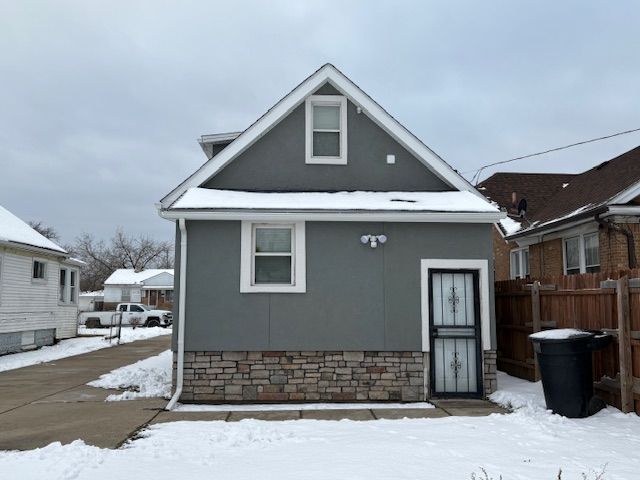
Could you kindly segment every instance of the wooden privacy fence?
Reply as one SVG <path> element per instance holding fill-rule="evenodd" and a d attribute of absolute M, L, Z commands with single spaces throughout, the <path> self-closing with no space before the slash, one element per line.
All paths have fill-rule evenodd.
<path fill-rule="evenodd" d="M 498 353 L 497 358 L 498 368 L 514 376 L 530 380 L 538 379 L 539 375 L 534 357 L 533 345 L 527 337 L 533 332 L 551 328 L 576 328 L 590 330 L 602 330 L 614 335 L 616 340 L 603 350 L 594 353 L 594 384 L 599 396 L 626 412 L 634 411 L 640 415 L 640 337 L 640 269 L 613 273 L 547 277 L 533 282 L 529 280 L 513 280 L 496 282 L 495 298 Z"/>

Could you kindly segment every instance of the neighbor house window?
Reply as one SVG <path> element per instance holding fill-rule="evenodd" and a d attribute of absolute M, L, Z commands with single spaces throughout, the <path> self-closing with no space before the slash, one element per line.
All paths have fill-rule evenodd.
<path fill-rule="evenodd" d="M 568 275 L 572 274 L 600 272 L 599 251 L 599 241 L 598 232 L 591 233 L 572 237 L 564 239 L 564 261 L 565 273 Z"/>
<path fill-rule="evenodd" d="M 124 302 L 130 302 L 131 300 L 131 290 L 128 288 L 122 288 L 121 291 L 121 301 Z"/>
<path fill-rule="evenodd" d="M 69 270 L 69 293 L 70 291 L 69 302 L 72 303 L 76 303 L 77 293 L 77 271 L 73 270 Z"/>
<path fill-rule="evenodd" d="M 45 279 L 45 277 L 46 263 L 42 261 L 36 260 L 34 260 L 33 263 L 32 278 L 35 279 Z"/>
<path fill-rule="evenodd" d="M 346 97 L 329 95 L 309 96 L 305 103 L 306 125 L 306 164 L 347 164 L 347 104 Z"/>
<path fill-rule="evenodd" d="M 510 256 L 510 260 L 511 278 L 515 279 L 518 278 L 525 278 L 529 276 L 529 252 L 528 247 L 520 249 L 512 250 Z"/>
<path fill-rule="evenodd" d="M 59 277 L 59 301 L 62 303 L 68 303 L 75 304 L 77 301 L 77 281 L 78 275 L 77 270 L 61 267 Z"/>
<path fill-rule="evenodd" d="M 292 224 L 264 224 L 248 222 L 242 222 L 241 245 L 241 292 L 291 292 L 298 293 L 306 291 L 305 242 L 305 225 L 303 221 Z"/>
<path fill-rule="evenodd" d="M 67 269 L 64 268 L 60 268 L 59 285 L 59 302 L 66 302 L 67 296 Z"/>

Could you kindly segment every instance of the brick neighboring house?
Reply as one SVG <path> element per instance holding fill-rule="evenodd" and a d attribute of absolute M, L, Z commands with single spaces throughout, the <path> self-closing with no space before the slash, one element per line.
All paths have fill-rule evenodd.
<path fill-rule="evenodd" d="M 543 211 L 549 199 L 570 183 L 575 174 L 540 173 L 498 172 L 485 180 L 478 185 L 478 189 L 490 200 L 497 204 L 508 213 L 508 218 L 494 225 L 493 232 L 493 241 L 495 276 L 496 281 L 529 276 L 528 248 L 521 249 L 516 242 L 508 240 L 506 236 L 529 226 L 538 219 L 539 213 Z M 521 216 L 518 212 L 518 205 L 524 198 L 526 202 L 525 216 Z"/>
<path fill-rule="evenodd" d="M 508 233 L 504 239 L 515 248 L 510 248 L 511 278 L 524 275 L 513 275 L 518 269 L 512 264 L 526 257 L 528 265 L 523 267 L 521 272 L 528 268 L 531 277 L 605 271 L 614 271 L 637 267 L 637 252 L 640 246 L 640 146 L 573 177 L 555 193 L 542 200 L 543 206 L 531 206 L 531 215 L 527 209 L 526 221 L 521 222 L 520 229 Z M 487 193 L 494 188 L 489 185 L 483 193 Z"/>

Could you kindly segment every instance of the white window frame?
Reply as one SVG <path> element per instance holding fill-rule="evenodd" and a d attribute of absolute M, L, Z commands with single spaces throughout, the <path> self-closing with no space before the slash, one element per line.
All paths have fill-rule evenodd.
<path fill-rule="evenodd" d="M 48 262 L 42 258 L 34 257 L 32 258 L 30 275 L 32 283 L 47 283 L 48 266 Z M 35 262 L 42 263 L 44 265 L 43 272 L 43 277 L 34 277 L 34 270 Z"/>
<path fill-rule="evenodd" d="M 305 144 L 305 164 L 347 165 L 347 148 L 348 144 L 347 139 L 347 97 L 338 95 L 311 95 L 305 99 L 305 123 L 306 127 Z M 340 156 L 313 156 L 313 107 L 317 105 L 326 106 L 340 106 Z"/>
<path fill-rule="evenodd" d="M 306 293 L 306 257 L 305 222 L 286 223 L 282 222 L 268 223 L 241 221 L 241 248 L 240 271 L 240 293 Z M 253 283 L 254 260 L 254 233 L 256 228 L 281 228 L 288 227 L 292 228 L 292 284 L 257 284 Z"/>
<path fill-rule="evenodd" d="M 510 266 L 510 279 L 522 278 L 526 278 L 530 275 L 529 254 L 529 247 L 524 247 L 522 248 L 512 249 L 509 254 Z M 519 275 L 516 274 L 513 260 L 515 255 L 517 258 L 519 270 Z M 527 263 L 524 262 L 524 257 L 523 252 L 527 252 Z"/>
<path fill-rule="evenodd" d="M 128 287 L 124 287 L 120 289 L 120 296 L 121 302 L 130 303 L 132 298 L 132 288 Z M 123 295 L 126 290 L 128 293 L 128 300 L 125 300 L 124 295 Z"/>
<path fill-rule="evenodd" d="M 73 305 L 77 304 L 78 300 L 79 276 L 79 270 L 75 268 L 60 266 L 57 285 L 58 291 L 58 305 Z M 65 281 L 63 293 L 63 298 L 61 299 L 59 294 L 60 284 L 60 272 L 64 270 L 66 271 L 65 276 Z M 75 291 L 76 292 L 72 293 L 71 282 L 71 277 L 72 271 L 75 275 Z"/>
<path fill-rule="evenodd" d="M 563 273 L 567 276 L 567 241 L 578 238 L 579 252 L 579 274 L 587 273 L 587 267 L 600 267 L 600 263 L 592 265 L 586 265 L 585 237 L 594 236 L 598 239 L 598 258 L 600 253 L 599 236 L 599 231 L 592 231 L 590 232 L 573 235 L 563 238 Z"/>

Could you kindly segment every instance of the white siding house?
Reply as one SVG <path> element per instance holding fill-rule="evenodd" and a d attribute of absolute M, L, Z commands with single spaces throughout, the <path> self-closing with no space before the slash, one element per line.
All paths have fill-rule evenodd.
<path fill-rule="evenodd" d="M 82 262 L 70 258 L 66 251 L 34 230 L 24 222 L 0 206 L 0 354 L 15 352 L 51 344 L 57 340 L 76 336 L 78 307 L 79 271 Z"/>
<path fill-rule="evenodd" d="M 104 283 L 104 304 L 116 304 L 122 302 L 138 302 L 146 304 L 152 307 L 166 307 L 171 305 L 173 301 L 174 277 L 174 269 L 150 269 L 137 272 L 133 269 L 117 269 Z"/>

